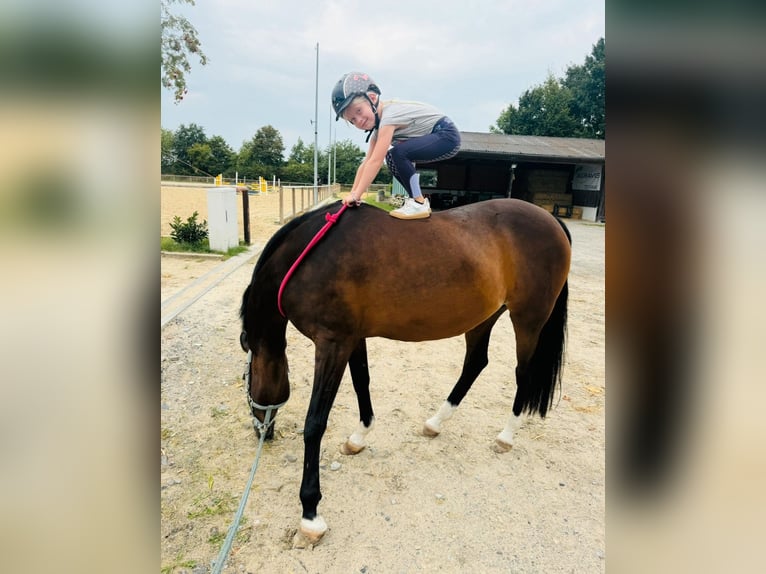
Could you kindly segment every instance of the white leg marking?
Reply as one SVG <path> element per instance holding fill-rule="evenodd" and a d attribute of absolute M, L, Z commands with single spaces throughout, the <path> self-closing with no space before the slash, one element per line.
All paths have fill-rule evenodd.
<path fill-rule="evenodd" d="M 372 429 L 374 425 L 375 419 L 373 418 L 370 423 L 370 427 L 365 427 L 363 423 L 360 421 L 356 429 L 349 437 L 346 442 L 341 448 L 341 452 L 344 454 L 357 454 L 363 450 L 367 445 L 366 440 L 366 436 Z"/>
<path fill-rule="evenodd" d="M 313 544 L 315 544 L 320 540 L 327 530 L 327 525 L 323 518 L 319 515 L 316 515 L 314 519 L 310 520 L 303 518 L 301 519 L 300 528 L 301 533 Z"/>
<path fill-rule="evenodd" d="M 427 436 L 437 436 L 441 431 L 441 424 L 452 417 L 457 407 L 450 404 L 449 401 L 445 401 L 434 416 L 427 420 L 424 426 L 424 434 Z"/>
<path fill-rule="evenodd" d="M 505 452 L 511 449 L 513 445 L 515 432 L 519 429 L 522 423 L 522 419 L 521 416 L 511 415 L 504 429 L 496 438 L 496 452 Z"/>

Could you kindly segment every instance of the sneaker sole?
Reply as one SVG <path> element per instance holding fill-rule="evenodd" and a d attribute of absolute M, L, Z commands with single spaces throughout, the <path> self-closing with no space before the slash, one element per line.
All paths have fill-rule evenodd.
<path fill-rule="evenodd" d="M 422 219 L 430 217 L 431 213 L 430 212 L 426 212 L 409 215 L 400 214 L 393 211 L 389 213 L 392 217 L 403 220 L 407 220 Z"/>

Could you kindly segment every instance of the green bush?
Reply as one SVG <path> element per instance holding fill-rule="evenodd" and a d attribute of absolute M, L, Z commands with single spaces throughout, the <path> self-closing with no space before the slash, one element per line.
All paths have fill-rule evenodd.
<path fill-rule="evenodd" d="M 169 224 L 173 230 L 170 235 L 176 242 L 196 245 L 208 238 L 207 220 L 205 220 L 201 223 L 197 222 L 198 213 L 196 210 L 192 216 L 188 218 L 186 222 L 182 222 L 179 216 L 175 216 L 172 223 Z"/>

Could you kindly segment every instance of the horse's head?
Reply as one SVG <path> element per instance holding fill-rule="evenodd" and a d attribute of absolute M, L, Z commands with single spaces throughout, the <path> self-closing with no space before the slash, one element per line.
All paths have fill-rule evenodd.
<path fill-rule="evenodd" d="M 240 343 L 243 350 L 248 353 L 248 362 L 245 373 L 245 387 L 247 391 L 247 399 L 253 415 L 255 428 L 258 435 L 265 431 L 267 440 L 273 438 L 274 430 L 274 421 L 278 408 L 285 404 L 289 397 L 290 391 L 286 351 L 286 320 L 279 318 L 267 323 L 255 322 L 252 317 L 252 309 L 248 307 L 248 289 L 244 293 L 242 310 L 243 330 L 240 336 Z"/>
<path fill-rule="evenodd" d="M 259 434 L 266 429 L 266 438 L 273 438 L 273 423 L 277 408 L 282 406 L 289 398 L 288 364 L 285 352 L 287 319 L 278 310 L 278 294 L 280 285 L 290 266 L 310 238 L 299 234 L 297 240 L 293 240 L 293 232 L 307 221 L 313 219 L 324 222 L 321 212 L 310 211 L 282 226 L 266 244 L 254 269 L 251 282 L 243 294 L 240 316 L 242 321 L 241 346 L 248 354 L 248 364 L 245 376 L 247 382 L 248 400 L 255 419 L 256 430 Z M 317 231 L 312 229 L 305 233 L 312 235 Z"/>

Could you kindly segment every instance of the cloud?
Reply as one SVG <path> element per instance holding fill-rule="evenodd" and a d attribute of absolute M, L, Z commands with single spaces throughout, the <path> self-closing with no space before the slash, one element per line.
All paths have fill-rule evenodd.
<path fill-rule="evenodd" d="M 204 68 L 195 66 L 190 76 L 190 92 L 205 92 L 209 102 L 204 106 L 192 107 L 193 100 L 167 109 L 163 100 L 163 127 L 174 130 L 180 123 L 205 125 L 207 135 L 220 134 L 236 149 L 261 126 L 271 124 L 283 134 L 288 149 L 296 140 L 286 134 L 301 134 L 303 141 L 313 141 L 314 98 L 316 90 L 316 46 L 319 42 L 319 140 L 327 139 L 330 90 L 343 73 L 357 69 L 369 73 L 383 89 L 384 96 L 427 101 L 441 108 L 466 130 L 486 131 L 508 104 L 516 101 L 523 91 L 544 81 L 549 71 L 561 76 L 569 64 L 581 63 L 599 37 L 604 35 L 604 3 L 590 1 L 573 6 L 563 0 L 540 4 L 516 1 L 483 2 L 473 6 L 458 2 L 393 0 L 382 7 L 350 0 L 265 2 L 200 0 L 185 12 L 198 30 L 210 64 Z M 339 127 L 338 136 L 358 138 Z"/>

